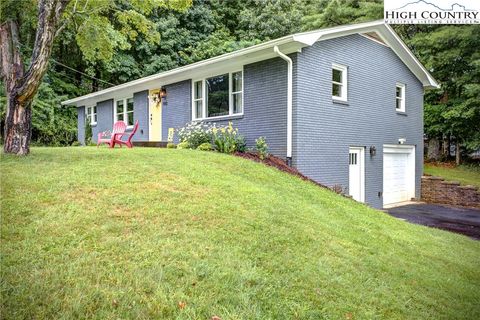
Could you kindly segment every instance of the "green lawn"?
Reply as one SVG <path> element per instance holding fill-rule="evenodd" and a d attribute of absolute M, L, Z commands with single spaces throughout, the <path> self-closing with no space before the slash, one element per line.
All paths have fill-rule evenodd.
<path fill-rule="evenodd" d="M 457 181 L 465 185 L 472 185 L 480 187 L 480 167 L 471 165 L 463 165 L 455 167 L 451 167 L 439 165 L 431 164 L 425 164 L 424 169 L 424 173 L 434 176 L 438 176 L 451 181 Z"/>
<path fill-rule="evenodd" d="M 116 149 L 78 148 L 33 148 L 31 156 L 24 158 L 1 156 L 1 319 L 210 319 L 215 315 L 224 319 L 480 319 L 480 243 L 463 236 L 407 223 L 272 168 L 243 159 L 215 153 L 186 150 L 127 148 Z"/>

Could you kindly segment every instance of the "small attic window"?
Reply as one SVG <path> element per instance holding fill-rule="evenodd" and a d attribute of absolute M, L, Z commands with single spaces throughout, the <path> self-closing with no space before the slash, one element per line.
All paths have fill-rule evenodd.
<path fill-rule="evenodd" d="M 336 64 L 332 64 L 332 99 L 336 100 L 347 101 L 347 67 L 342 65 Z"/>

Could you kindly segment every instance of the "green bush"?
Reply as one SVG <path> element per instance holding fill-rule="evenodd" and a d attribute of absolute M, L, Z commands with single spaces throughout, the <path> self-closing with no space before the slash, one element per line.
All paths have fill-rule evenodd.
<path fill-rule="evenodd" d="M 181 142 L 177 145 L 177 149 L 190 149 L 191 147 L 189 143 L 190 142 L 184 141 L 182 142 Z"/>
<path fill-rule="evenodd" d="M 268 145 L 265 137 L 258 137 L 260 138 L 256 139 L 256 149 L 261 160 L 263 160 L 268 157 Z"/>
<path fill-rule="evenodd" d="M 79 141 L 75 141 L 70 145 L 74 147 L 81 146 L 83 145 L 79 142 Z"/>
<path fill-rule="evenodd" d="M 213 140 L 216 150 L 222 153 L 226 153 L 230 154 L 236 151 L 241 151 L 241 150 L 245 151 L 246 146 L 244 137 L 238 134 L 238 128 L 233 128 L 232 122 L 229 122 L 228 126 L 220 127 L 221 128 L 213 127 L 212 130 L 213 136 Z"/>
<path fill-rule="evenodd" d="M 202 143 L 201 145 L 197 147 L 197 150 L 204 151 L 212 151 L 213 149 L 212 145 L 210 144 L 212 143 L 205 142 L 207 143 Z"/>
<path fill-rule="evenodd" d="M 168 142 L 166 146 L 168 149 L 175 149 L 176 147 L 176 145 L 172 142 Z"/>

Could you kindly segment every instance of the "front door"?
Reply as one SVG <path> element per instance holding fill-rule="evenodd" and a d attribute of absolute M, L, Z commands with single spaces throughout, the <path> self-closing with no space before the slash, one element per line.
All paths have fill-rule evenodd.
<path fill-rule="evenodd" d="M 162 106 L 161 99 L 159 98 L 155 101 L 151 98 L 149 100 L 149 141 L 162 141 Z M 159 97 L 159 95 L 160 89 L 155 89 L 153 90 L 149 90 L 149 97 L 155 97 Z"/>
<path fill-rule="evenodd" d="M 358 147 L 350 147 L 349 152 L 349 194 L 353 199 L 357 201 L 364 202 L 364 148 Z"/>

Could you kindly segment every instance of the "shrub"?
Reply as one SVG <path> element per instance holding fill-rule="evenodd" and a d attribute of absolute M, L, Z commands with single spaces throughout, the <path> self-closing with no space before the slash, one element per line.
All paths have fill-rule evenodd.
<path fill-rule="evenodd" d="M 166 147 L 169 149 L 175 149 L 176 147 L 176 145 L 174 143 L 170 142 L 168 142 Z"/>
<path fill-rule="evenodd" d="M 201 145 L 197 147 L 197 150 L 204 151 L 209 151 L 213 150 L 213 148 L 211 144 L 206 142 L 207 143 L 202 143 Z"/>
<path fill-rule="evenodd" d="M 195 149 L 199 146 L 204 143 L 210 143 L 212 140 L 212 135 L 211 130 L 212 126 L 208 124 L 199 122 L 189 122 L 185 127 L 178 129 L 178 135 L 181 142 L 188 142 L 191 149 Z"/>
<path fill-rule="evenodd" d="M 74 147 L 82 146 L 82 145 L 79 141 L 75 141 L 70 145 Z"/>
<path fill-rule="evenodd" d="M 268 145 L 266 141 L 265 137 L 258 137 L 260 138 L 256 139 L 256 149 L 261 160 L 263 160 L 268 157 Z"/>
<path fill-rule="evenodd" d="M 188 143 L 190 142 L 184 141 L 182 142 L 181 142 L 177 145 L 177 149 L 187 149 L 191 148 L 190 144 Z"/>
<path fill-rule="evenodd" d="M 245 150 L 245 141 L 243 137 L 238 134 L 238 128 L 233 128 L 232 122 L 229 122 L 228 126 L 220 127 L 221 128 L 214 127 L 212 128 L 213 138 L 214 143 L 216 150 L 222 153 L 232 153 L 241 149 Z"/>

